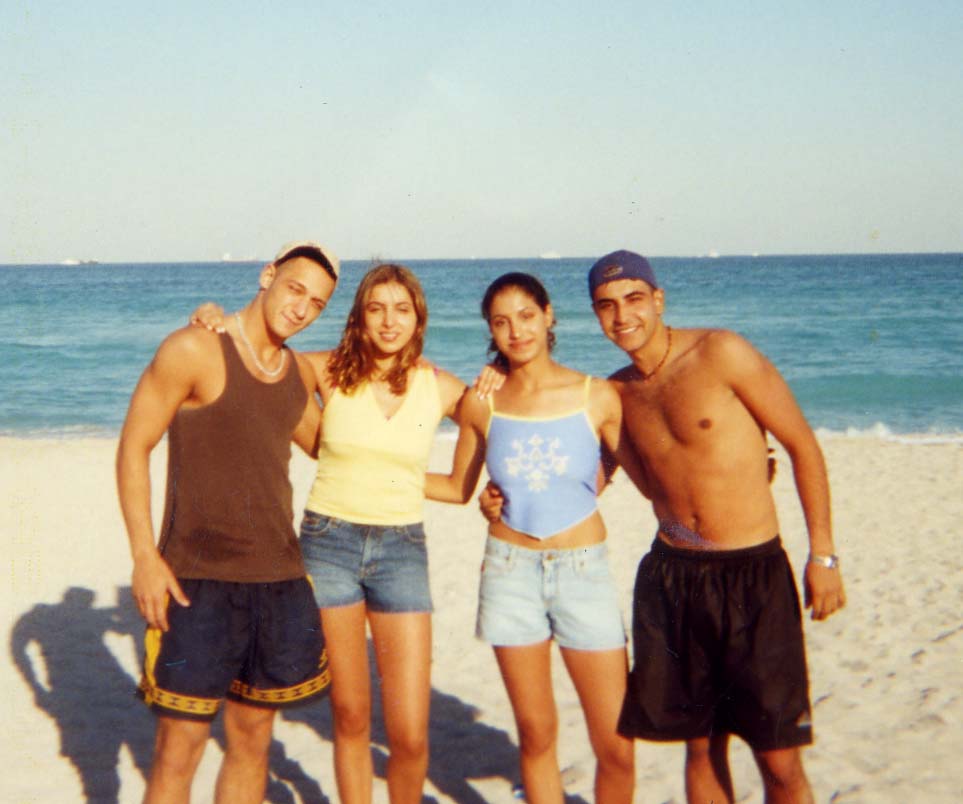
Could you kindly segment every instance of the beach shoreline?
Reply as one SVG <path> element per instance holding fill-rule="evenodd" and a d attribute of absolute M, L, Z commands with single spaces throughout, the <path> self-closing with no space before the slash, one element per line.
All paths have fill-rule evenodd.
<path fill-rule="evenodd" d="M 963 627 L 958 603 L 963 597 L 963 559 L 957 544 L 963 509 L 959 487 L 963 472 L 963 442 L 820 433 L 833 491 L 834 528 L 849 599 L 848 607 L 825 623 L 806 623 L 816 741 L 804 754 L 817 801 L 956 801 L 963 777 L 956 758 L 963 749 Z M 84 801 L 84 792 L 100 800 L 139 801 L 152 740 L 153 719 L 132 696 L 137 677 L 141 626 L 129 598 L 130 562 L 113 480 L 114 438 L 0 437 L 0 479 L 6 492 L 0 523 L 5 546 L 7 589 L 0 609 L 8 650 L 2 676 L 10 693 L 8 727 L 0 741 L 10 760 L 0 799 L 19 802 Z M 441 802 L 512 801 L 517 746 L 511 714 L 490 649 L 472 637 L 485 526 L 473 501 L 466 506 L 426 505 L 426 525 L 435 612 L 430 772 L 426 793 Z M 268 801 L 336 800 L 331 763 L 330 716 L 326 702 L 278 720 Z M 599 502 L 609 530 L 609 550 L 627 624 L 635 567 L 652 539 L 656 523 L 648 506 L 621 476 Z M 555 689 L 560 712 L 560 757 L 570 794 L 591 802 L 592 758 L 578 701 L 560 663 L 555 664 Z M 637 801 L 684 802 L 681 745 L 637 743 Z M 798 577 L 808 549 L 788 459 L 778 450 L 779 467 L 774 486 L 784 543 Z M 749 752 L 734 740 L 733 773 L 739 802 L 762 802 L 761 787 Z M 194 801 L 209 800 L 221 751 L 215 738 L 207 751 L 195 784 Z M 291 462 L 296 511 L 306 498 L 313 473 L 310 460 L 297 453 Z M 162 507 L 166 449 L 160 446 L 152 457 L 155 523 Z M 376 799 L 385 802 L 383 732 L 376 723 Z M 449 460 L 454 438 L 444 433 L 436 439 L 431 466 L 442 469 Z"/>

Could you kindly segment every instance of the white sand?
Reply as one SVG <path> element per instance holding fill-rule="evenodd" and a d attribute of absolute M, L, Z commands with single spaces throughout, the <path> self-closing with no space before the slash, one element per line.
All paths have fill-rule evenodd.
<path fill-rule="evenodd" d="M 824 624 L 806 623 L 817 743 L 804 754 L 818 802 L 957 802 L 963 784 L 963 578 L 960 539 L 963 516 L 963 445 L 884 442 L 868 438 L 829 437 L 823 441 L 831 471 L 837 544 L 847 583 L 849 606 Z M 84 802 L 85 781 L 91 801 L 139 802 L 152 743 L 153 719 L 134 698 L 141 625 L 128 597 L 130 562 L 113 486 L 113 442 L 0 439 L 0 480 L 5 493 L 0 515 L 6 582 L 0 605 L 9 658 L 0 665 L 5 699 L 1 747 L 7 762 L 0 779 L 0 802 Z M 473 503 L 464 507 L 428 505 L 427 524 L 435 605 L 431 768 L 425 794 L 441 802 L 509 802 L 517 771 L 512 716 L 489 648 L 473 639 L 475 597 L 485 529 Z M 331 764 L 330 715 L 325 703 L 278 720 L 269 802 L 336 801 Z M 603 497 L 614 570 L 628 610 L 635 566 L 651 540 L 655 524 L 649 508 L 622 480 Z M 574 691 L 558 664 L 555 683 L 561 723 L 560 751 L 569 793 L 591 802 L 593 761 Z M 684 802 L 681 746 L 638 743 L 637 752 L 638 802 Z M 775 483 L 784 540 L 797 568 L 807 553 L 802 519 L 785 460 Z M 734 741 L 732 756 L 738 801 L 762 802 L 761 788 L 749 751 Z M 212 739 L 195 782 L 195 802 L 209 801 L 220 756 L 218 741 Z M 297 456 L 292 467 L 297 505 L 304 500 L 312 473 L 310 462 Z M 158 509 L 162 495 L 164 450 L 159 448 L 154 465 Z M 441 439 L 436 447 L 435 464 L 443 467 L 452 443 Z M 383 779 L 376 780 L 376 801 L 387 801 Z M 383 732 L 376 724 L 374 740 L 383 757 Z"/>

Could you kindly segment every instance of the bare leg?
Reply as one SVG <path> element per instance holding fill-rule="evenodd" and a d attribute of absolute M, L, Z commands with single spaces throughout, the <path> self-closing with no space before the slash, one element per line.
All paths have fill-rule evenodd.
<path fill-rule="evenodd" d="M 382 705 L 390 752 L 387 773 L 389 797 L 392 804 L 418 804 L 421 800 L 428 764 L 428 727 L 430 700 L 431 616 L 428 612 L 388 613 L 371 611 L 369 617 L 382 686 Z"/>
<path fill-rule="evenodd" d="M 571 678 L 576 688 L 585 716 L 591 743 L 597 759 L 595 783 L 595 804 L 631 804 L 634 786 L 634 742 L 617 734 L 617 725 L 626 688 L 628 667 L 625 648 L 602 651 L 584 651 L 563 648 L 561 652 Z"/>
<path fill-rule="evenodd" d="M 321 609 L 321 616 L 331 675 L 331 702 L 334 724 L 334 765 L 339 798 L 343 804 L 369 804 L 372 799 L 372 785 L 373 769 L 370 748 L 371 699 L 366 636 L 366 606 L 360 602 L 351 605 Z"/>
<path fill-rule="evenodd" d="M 765 791 L 765 804 L 813 804 L 814 799 L 802 765 L 801 748 L 791 748 L 755 753 L 755 757 L 761 772 Z"/>
<path fill-rule="evenodd" d="M 728 733 L 711 737 L 689 740 L 686 744 L 686 754 L 685 775 L 687 799 L 690 804 L 731 804 L 734 799 L 733 788 L 728 761 Z"/>
<path fill-rule="evenodd" d="M 227 701 L 224 713 L 224 723 L 226 739 L 226 750 L 218 776 L 215 791 L 215 801 L 219 804 L 260 804 L 263 800 L 267 782 L 268 760 L 275 710 L 256 707 L 233 701 Z"/>
<path fill-rule="evenodd" d="M 210 731 L 210 723 L 159 716 L 155 739 L 154 757 L 143 804 L 188 804 L 190 797 L 191 785 L 198 765 L 203 754 Z"/>
<path fill-rule="evenodd" d="M 548 640 L 534 645 L 493 648 L 512 707 L 519 735 L 521 772 L 526 800 L 531 804 L 562 804 L 563 792 L 557 757 L 558 720 L 551 682 L 550 644 Z"/>

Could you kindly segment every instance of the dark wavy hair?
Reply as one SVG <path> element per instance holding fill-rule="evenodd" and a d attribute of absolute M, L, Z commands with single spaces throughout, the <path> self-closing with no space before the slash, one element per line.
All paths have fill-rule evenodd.
<path fill-rule="evenodd" d="M 416 276 L 402 264 L 386 263 L 371 268 L 360 282 L 339 343 L 329 359 L 328 369 L 335 384 L 345 393 L 350 394 L 362 383 L 371 379 L 375 369 L 374 355 L 364 324 L 364 309 L 374 288 L 379 285 L 394 281 L 406 288 L 412 299 L 416 315 L 416 327 L 411 339 L 397 355 L 394 364 L 387 374 L 389 386 L 393 394 L 403 394 L 406 389 L 408 372 L 418 361 L 422 353 L 428 317 L 428 309 L 423 290 Z"/>
<path fill-rule="evenodd" d="M 510 272 L 500 276 L 491 283 L 486 290 L 481 303 L 481 314 L 490 325 L 491 317 L 491 307 L 496 296 L 506 289 L 512 288 L 520 290 L 532 299 L 544 313 L 547 309 L 551 302 L 547 291 L 539 279 L 530 274 L 522 272 Z M 498 350 L 493 338 L 489 341 L 488 352 L 492 356 L 491 361 L 495 366 L 507 370 L 509 366 L 508 358 Z M 548 336 L 548 347 L 550 352 L 554 347 L 557 340 L 553 330 L 555 321 L 549 325 Z"/>

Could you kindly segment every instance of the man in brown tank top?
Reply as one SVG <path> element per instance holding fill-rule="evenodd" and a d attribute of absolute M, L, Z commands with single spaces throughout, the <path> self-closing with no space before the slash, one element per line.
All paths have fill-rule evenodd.
<path fill-rule="evenodd" d="M 292 493 L 287 471 L 292 440 L 310 454 L 316 447 L 321 412 L 313 398 L 316 381 L 309 363 L 284 345 L 285 340 L 308 326 L 324 309 L 336 285 L 339 261 L 319 244 L 305 241 L 287 246 L 261 271 L 259 292 L 245 308 L 230 318 L 222 334 L 191 326 L 174 332 L 162 343 L 133 393 L 117 454 L 118 491 L 133 558 L 132 592 L 147 626 L 145 667 L 139 693 L 158 716 L 154 757 L 145 802 L 186 802 L 215 716 L 224 701 L 226 748 L 214 795 L 217 802 L 262 802 L 274 716 L 278 708 L 312 699 L 325 692 L 330 681 L 320 624 L 293 530 Z M 158 544 L 151 518 L 149 456 L 166 431 L 168 435 L 168 485 L 164 522 Z"/>

